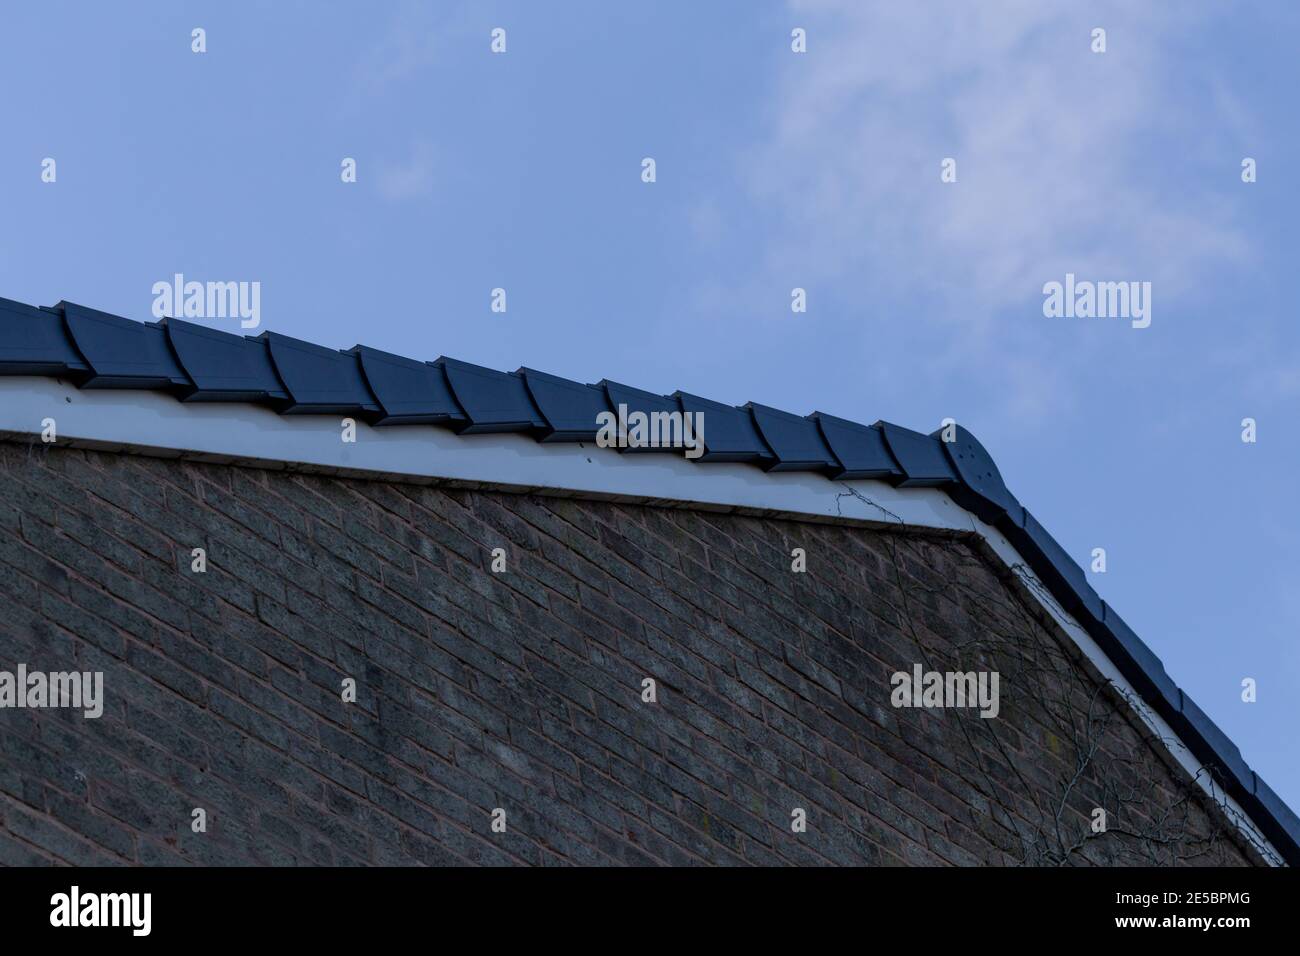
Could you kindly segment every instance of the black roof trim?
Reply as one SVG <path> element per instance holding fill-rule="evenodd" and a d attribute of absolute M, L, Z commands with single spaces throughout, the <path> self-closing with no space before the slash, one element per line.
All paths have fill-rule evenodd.
<path fill-rule="evenodd" d="M 21 375 L 67 375 L 79 378 L 90 373 L 90 368 L 75 348 L 61 315 L 55 312 L 0 298 L 0 322 L 3 326 L 3 333 L 0 337 L 0 374 Z"/>
<path fill-rule="evenodd" d="M 822 471 L 828 473 L 842 472 L 843 468 L 826 443 L 816 420 L 751 402 L 743 407 L 750 411 L 759 433 L 775 456 L 775 461 L 767 467 L 771 471 Z"/>
<path fill-rule="evenodd" d="M 540 439 L 545 442 L 560 441 L 595 441 L 599 429 L 597 416 L 611 411 L 605 390 L 598 386 L 584 384 L 527 368 L 521 368 L 515 373 L 523 378 L 530 394 L 549 426 L 550 432 Z"/>
<path fill-rule="evenodd" d="M 231 401 L 288 403 L 290 399 L 271 360 L 266 342 L 260 339 L 236 335 L 172 318 L 163 318 L 160 323 L 165 331 L 174 354 L 194 386 L 180 395 L 186 401 Z"/>
<path fill-rule="evenodd" d="M 1168 675 L 1158 657 L 1146 646 L 1113 608 L 1103 601 L 1103 617 L 1100 622 L 1093 620 L 1089 631 L 1102 648 L 1141 695 L 1168 722 L 1173 722 L 1182 709 L 1182 692 Z"/>
<path fill-rule="evenodd" d="M 1296 835 L 1300 833 L 1300 818 L 1257 774 L 1254 776 L 1256 801 L 1263 811 L 1263 816 L 1253 816 L 1262 831 L 1278 848 L 1286 858 L 1288 863 L 1293 866 L 1297 865 L 1294 850 Z"/>
<path fill-rule="evenodd" d="M 594 438 L 598 411 L 693 412 L 705 412 L 705 453 L 698 461 L 750 462 L 770 471 L 817 471 L 832 479 L 877 478 L 902 486 L 936 487 L 1005 535 L 1058 603 L 1078 620 L 1147 704 L 1170 725 L 1292 865 L 1300 865 L 1300 819 L 1248 766 L 1236 746 L 1170 678 L 1159 659 L 1093 590 L 1082 569 L 1007 488 L 991 457 L 974 436 L 957 425 L 949 442 L 941 431 L 926 435 L 882 421 L 871 427 L 817 412 L 805 418 L 754 403 L 738 408 L 677 391 L 668 397 L 605 380 L 589 386 L 525 368 L 510 374 L 446 358 L 427 363 L 359 346 L 341 352 L 267 331 L 257 338 L 237 336 L 173 319 L 142 324 L 67 302 L 40 309 L 0 297 L 0 375 L 65 376 L 80 387 L 142 388 L 166 391 L 183 400 L 265 402 L 282 413 L 355 414 L 382 426 L 436 424 L 464 433 L 521 431 L 541 441 L 580 441 Z"/>
<path fill-rule="evenodd" d="M 883 479 L 895 484 L 903 479 L 904 473 L 885 442 L 883 432 L 877 427 L 864 425 L 815 411 L 809 418 L 817 422 L 830 449 L 840 464 L 839 469 L 828 473 L 830 477 L 844 480 L 867 479 Z"/>
<path fill-rule="evenodd" d="M 361 370 L 359 357 L 354 353 L 330 349 L 268 330 L 257 337 L 266 343 L 272 362 L 290 397 L 290 403 L 280 411 L 285 414 L 335 414 L 377 416 L 383 413 Z"/>
<path fill-rule="evenodd" d="M 137 322 L 61 300 L 51 311 L 63 315 L 67 330 L 76 348 L 89 367 L 89 375 L 79 382 L 80 387 L 97 388 L 153 388 L 189 390 L 192 384 L 172 352 L 163 328 L 159 324 Z"/>
<path fill-rule="evenodd" d="M 1102 601 L 1087 581 L 1086 572 L 1056 541 L 1027 509 L 1022 509 L 1023 521 L 1021 525 L 1007 524 L 1003 532 L 1043 581 L 1064 609 L 1088 628 L 1088 622 L 1104 623 Z"/>
<path fill-rule="evenodd" d="M 440 356 L 434 364 L 445 371 L 447 384 L 466 417 L 465 423 L 456 429 L 465 434 L 511 432 L 530 432 L 542 434 L 550 431 L 550 426 L 535 405 L 523 380 L 519 375 L 507 373 Z"/>
<path fill-rule="evenodd" d="M 635 412 L 640 412 L 646 415 L 681 413 L 682 409 L 680 400 L 673 396 L 660 395 L 617 383 L 603 378 L 596 386 L 604 389 L 612 411 L 618 414 L 621 405 L 628 416 Z M 635 445 L 627 444 L 626 447 L 620 446 L 618 451 L 638 454 L 652 452 L 681 454 L 683 450 L 666 446 L 645 444 Z"/>
<path fill-rule="evenodd" d="M 950 493 L 956 502 L 989 524 L 995 524 L 1005 515 L 1021 507 L 1006 487 L 1001 475 L 991 457 L 979 442 L 964 427 L 953 424 L 954 440 L 944 444 L 958 480 L 953 483 Z M 930 437 L 942 439 L 944 429 L 938 429 Z"/>
<path fill-rule="evenodd" d="M 360 361 L 362 372 L 381 410 L 371 423 L 377 425 L 408 424 L 438 424 L 458 428 L 468 426 L 469 420 L 452 393 L 443 368 L 432 363 L 419 361 L 359 345 L 350 350 Z"/>
<path fill-rule="evenodd" d="M 937 438 L 880 420 L 876 425 L 881 431 L 887 446 L 902 470 L 902 477 L 894 481 L 901 487 L 941 487 L 955 483 L 957 475 L 945 452 L 942 442 Z"/>
<path fill-rule="evenodd" d="M 1213 768 L 1223 781 L 1234 782 L 1240 787 L 1253 792 L 1255 776 L 1241 755 L 1239 749 L 1187 694 L 1181 692 L 1181 709 L 1179 717 L 1172 722 L 1172 726 L 1187 743 L 1199 760 Z"/>
<path fill-rule="evenodd" d="M 761 435 L 749 410 L 711 401 L 679 390 L 672 395 L 680 401 L 684 413 L 690 415 L 703 415 L 703 426 L 704 453 L 696 459 L 705 462 L 752 462 L 768 469 L 779 461 Z"/>

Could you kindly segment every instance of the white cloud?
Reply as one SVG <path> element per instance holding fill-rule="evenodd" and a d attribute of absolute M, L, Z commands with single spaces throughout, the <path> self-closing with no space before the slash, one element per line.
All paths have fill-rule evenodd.
<path fill-rule="evenodd" d="M 367 104 L 376 97 L 390 93 L 392 88 L 413 79 L 436 65 L 440 54 L 455 43 L 463 42 L 467 31 L 467 11 L 462 7 L 451 8 L 408 0 L 391 7 L 389 18 L 381 35 L 366 47 L 353 67 L 347 95 L 342 102 L 346 112 L 365 110 Z"/>
<path fill-rule="evenodd" d="M 790 22 L 808 29 L 808 54 L 784 56 L 768 139 L 746 156 L 746 183 L 777 221 L 765 252 L 764 272 L 832 283 L 855 298 L 923 302 L 923 313 L 907 318 L 942 330 L 941 344 L 924 357 L 936 374 L 995 346 L 1007 360 L 1011 405 L 1022 404 L 1048 380 L 1041 363 L 1061 342 L 1041 321 L 1042 284 L 1072 271 L 1081 278 L 1153 281 L 1157 322 L 1183 297 L 1194 295 L 1209 265 L 1243 261 L 1249 244 L 1216 186 L 1200 195 L 1169 194 L 1159 170 L 1203 154 L 1208 112 L 1242 109 L 1226 90 L 1203 105 L 1180 88 L 1196 70 L 1177 46 L 1202 20 L 1194 5 L 1094 4 L 1085 9 L 1033 0 L 862 3 L 855 0 L 792 2 Z M 958 183 L 940 183 L 940 161 L 956 158 Z M 1108 52 L 1090 52 L 1091 28 L 1107 29 Z M 1237 159 L 1224 167 L 1223 190 L 1231 189 Z M 1240 128 L 1248 118 L 1228 116 L 1221 121 Z M 1008 325 L 1018 326 L 1009 345 Z"/>
<path fill-rule="evenodd" d="M 378 161 L 377 186 L 380 196 L 391 201 L 402 201 L 429 197 L 433 194 L 435 181 L 434 176 L 435 157 L 432 145 L 427 142 L 419 142 L 414 147 L 409 157 L 399 162 L 384 160 Z"/>
<path fill-rule="evenodd" d="M 871 232 L 965 262 L 978 297 L 993 304 L 1022 300 L 1024 290 L 1071 266 L 1078 272 L 1132 268 L 1175 270 L 1208 255 L 1241 254 L 1244 244 L 1222 209 L 1196 210 L 1186 200 L 1171 207 L 1151 192 L 1149 170 L 1180 157 L 1145 153 L 1152 132 L 1183 132 L 1195 143 L 1202 116 L 1177 112 L 1176 75 L 1184 69 L 1165 45 L 1192 20 L 1182 6 L 1130 10 L 1121 5 L 1099 5 L 1082 17 L 1067 7 L 1037 2 L 968 3 L 964 0 L 918 4 L 863 4 L 848 0 L 794 4 L 816 39 L 807 56 L 793 57 L 782 85 L 777 132 L 763 154 L 753 184 L 762 192 L 785 195 L 792 217 L 830 229 L 815 253 L 832 252 L 831 268 L 847 267 L 864 244 L 838 241 Z M 1106 24 L 1110 48 L 1104 55 L 1089 52 L 1089 24 Z M 939 183 L 939 162 L 950 155 L 958 160 L 958 184 Z"/>

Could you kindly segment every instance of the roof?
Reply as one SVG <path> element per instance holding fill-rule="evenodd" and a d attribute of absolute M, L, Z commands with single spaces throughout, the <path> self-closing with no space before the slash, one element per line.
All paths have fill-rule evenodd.
<path fill-rule="evenodd" d="M 803 416 L 753 403 L 738 408 L 681 392 L 663 396 L 607 380 L 588 385 L 527 368 L 505 373 L 445 357 L 425 362 L 365 347 L 336 350 L 273 332 L 241 336 L 171 318 L 141 323 L 67 302 L 40 308 L 0 298 L 0 375 L 56 377 L 83 389 L 141 389 L 167 393 L 186 403 L 243 403 L 263 406 L 280 415 L 347 415 L 377 427 L 437 426 L 461 435 L 516 432 L 542 443 L 595 442 L 599 412 L 705 411 L 708 425 L 699 462 L 744 462 L 768 472 L 810 472 L 832 480 L 876 479 L 901 488 L 935 488 L 1007 538 L 1064 611 L 1077 621 L 1144 701 L 1173 730 L 1292 866 L 1300 864 L 1300 819 L 1246 763 L 1237 747 L 1168 675 L 1161 661 L 1088 583 L 1084 571 L 1009 490 L 991 456 L 970 432 L 956 425 L 945 442 L 942 429 L 928 435 L 883 421 L 868 426 L 817 412 Z M 637 451 L 681 454 L 681 448 L 642 448 Z"/>

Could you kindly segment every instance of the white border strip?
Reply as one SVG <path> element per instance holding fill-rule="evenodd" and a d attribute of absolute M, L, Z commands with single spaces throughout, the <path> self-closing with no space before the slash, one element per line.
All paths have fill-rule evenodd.
<path fill-rule="evenodd" d="M 55 378 L 0 376 L 0 434 L 39 438 L 48 418 L 54 421 L 58 445 L 92 444 L 96 447 L 303 470 L 320 470 L 398 480 L 467 482 L 541 493 L 563 493 L 655 503 L 685 503 L 717 510 L 748 510 L 840 521 L 898 524 L 954 532 L 974 532 L 1025 583 L 1029 592 L 1122 695 L 1178 762 L 1271 864 L 1281 865 L 1282 857 L 1232 798 L 1220 790 L 1171 727 L 1146 704 L 1081 625 L 1057 605 L 1014 547 L 996 528 L 986 524 L 934 488 L 898 488 L 877 480 L 837 482 L 812 473 L 766 473 L 747 464 L 711 463 L 702 468 L 681 456 L 661 453 L 617 453 L 586 443 L 544 444 L 514 433 L 462 436 L 432 425 L 373 427 L 356 420 L 356 443 L 342 442 L 342 416 L 282 416 L 262 406 L 232 403 L 183 403 L 161 392 L 80 389 Z"/>

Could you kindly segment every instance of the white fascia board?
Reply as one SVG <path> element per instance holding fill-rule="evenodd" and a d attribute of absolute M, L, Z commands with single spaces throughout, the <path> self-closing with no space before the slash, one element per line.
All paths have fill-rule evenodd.
<path fill-rule="evenodd" d="M 266 407 L 234 403 L 183 403 L 164 393 L 132 390 L 80 389 L 54 378 L 0 377 L 0 432 L 40 434 L 43 420 L 54 419 L 58 444 L 88 444 L 261 463 L 274 467 L 299 467 L 418 480 L 435 479 L 485 484 L 531 491 L 556 491 L 653 501 L 680 501 L 727 509 L 773 510 L 832 519 L 895 521 L 884 509 L 911 525 L 969 532 L 969 514 L 941 492 L 931 489 L 901 490 L 880 482 L 856 482 L 881 508 L 873 508 L 820 476 L 797 473 L 767 473 L 745 464 L 711 463 L 704 467 L 671 453 L 619 453 L 587 443 L 540 443 L 525 435 L 508 433 L 459 436 L 435 425 L 370 426 L 356 419 L 356 442 L 342 442 L 342 416 L 278 414 Z"/>
<path fill-rule="evenodd" d="M 607 498 L 653 504 L 688 504 L 713 510 L 757 512 L 819 520 L 899 526 L 978 535 L 1023 583 L 1034 598 L 1122 696 L 1177 761 L 1269 862 L 1279 866 L 1283 859 L 1237 803 L 1219 788 L 1171 727 L 1149 707 L 1074 617 L 1060 608 L 1008 539 L 934 488 L 900 488 L 875 480 L 833 481 L 813 473 L 767 473 L 747 464 L 723 463 L 696 464 L 674 454 L 620 453 L 588 443 L 540 443 L 528 436 L 510 433 L 462 436 L 430 424 L 372 427 L 356 419 L 354 443 L 342 442 L 343 416 L 282 416 L 265 407 L 235 403 L 183 403 L 166 394 L 152 391 L 79 389 L 57 378 L 0 376 L 0 434 L 39 439 L 47 418 L 54 421 L 57 443 L 280 468 L 319 471 L 394 480 L 456 482 L 538 493 Z"/>

